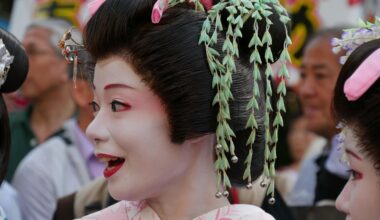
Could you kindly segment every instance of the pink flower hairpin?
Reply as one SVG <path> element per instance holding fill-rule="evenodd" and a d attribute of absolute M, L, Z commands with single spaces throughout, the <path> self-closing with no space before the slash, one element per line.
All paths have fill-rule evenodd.
<path fill-rule="evenodd" d="M 105 1 L 106 0 L 95 0 L 91 2 L 88 5 L 88 7 L 90 11 L 91 15 L 94 15 L 99 8 Z"/>
<path fill-rule="evenodd" d="M 169 6 L 169 4 L 168 0 L 157 0 L 153 7 L 151 18 L 152 19 L 152 23 L 156 24 L 159 23 L 164 12 L 165 11 L 166 11 Z"/>
<path fill-rule="evenodd" d="M 349 101 L 354 101 L 360 98 L 377 80 L 380 76 L 380 49 L 377 50 L 364 60 L 364 61 L 356 70 L 346 81 L 344 85 L 344 92 L 346 96 Z"/>
<path fill-rule="evenodd" d="M 169 0 L 157 0 L 154 5 L 153 8 L 151 17 L 152 23 L 156 24 L 160 22 L 161 19 L 163 14 L 169 7 Z M 206 10 L 210 10 L 212 8 L 213 4 L 213 0 L 200 0 L 202 4 L 205 8 Z M 188 0 L 186 1 L 191 2 L 191 0 Z"/>

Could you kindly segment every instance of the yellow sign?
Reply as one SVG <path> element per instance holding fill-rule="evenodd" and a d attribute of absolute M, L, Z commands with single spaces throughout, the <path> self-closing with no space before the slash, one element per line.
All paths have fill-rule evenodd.
<path fill-rule="evenodd" d="M 81 6 L 81 5 L 85 3 L 85 0 L 39 0 L 41 1 L 37 1 L 37 8 L 36 17 L 45 18 L 59 18 L 64 19 L 70 22 L 73 26 L 80 27 L 81 23 L 79 17 L 79 13 Z"/>
<path fill-rule="evenodd" d="M 292 20 L 292 24 L 291 37 L 293 42 L 289 48 L 289 52 L 291 56 L 292 62 L 295 66 L 299 66 L 301 62 L 303 48 L 308 38 L 320 27 L 320 23 L 318 17 L 316 13 L 317 12 L 315 0 L 289 0 L 284 3 L 289 13 Z"/>

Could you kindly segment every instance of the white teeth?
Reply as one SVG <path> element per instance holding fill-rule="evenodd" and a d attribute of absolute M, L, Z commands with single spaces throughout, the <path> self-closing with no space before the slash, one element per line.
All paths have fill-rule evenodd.
<path fill-rule="evenodd" d="M 108 163 L 110 159 L 104 158 L 99 158 L 99 160 L 103 163 Z"/>

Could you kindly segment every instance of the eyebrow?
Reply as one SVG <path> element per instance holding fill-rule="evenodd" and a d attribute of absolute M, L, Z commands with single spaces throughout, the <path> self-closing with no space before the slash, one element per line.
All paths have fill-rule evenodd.
<path fill-rule="evenodd" d="M 349 155 L 350 155 L 355 158 L 361 161 L 362 161 L 362 158 L 358 155 L 352 151 L 348 149 L 346 149 L 345 152 Z"/>
<path fill-rule="evenodd" d="M 104 90 L 112 89 L 117 88 L 123 88 L 134 89 L 134 88 L 130 86 L 125 84 L 120 84 L 117 83 L 113 84 L 109 84 L 104 87 Z"/>
<path fill-rule="evenodd" d="M 318 69 L 316 70 L 321 69 L 326 69 L 327 68 L 325 64 L 318 64 L 314 65 L 311 65 L 310 68 L 314 69 Z M 306 67 L 303 63 L 300 68 L 303 69 L 307 68 Z"/>

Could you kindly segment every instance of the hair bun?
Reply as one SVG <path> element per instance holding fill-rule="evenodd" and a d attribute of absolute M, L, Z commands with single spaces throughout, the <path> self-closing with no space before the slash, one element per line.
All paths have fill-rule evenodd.
<path fill-rule="evenodd" d="M 24 81 L 27 75 L 28 71 L 28 58 L 25 51 L 22 47 L 20 41 L 17 40 L 16 37 L 11 34 L 3 29 L 0 28 L 0 38 L 2 40 L 11 56 L 14 56 L 13 61 L 10 65 L 10 68 L 8 72 L 7 77 L 4 83 L 0 88 L 0 93 L 8 93 L 16 91 L 20 87 Z"/>

